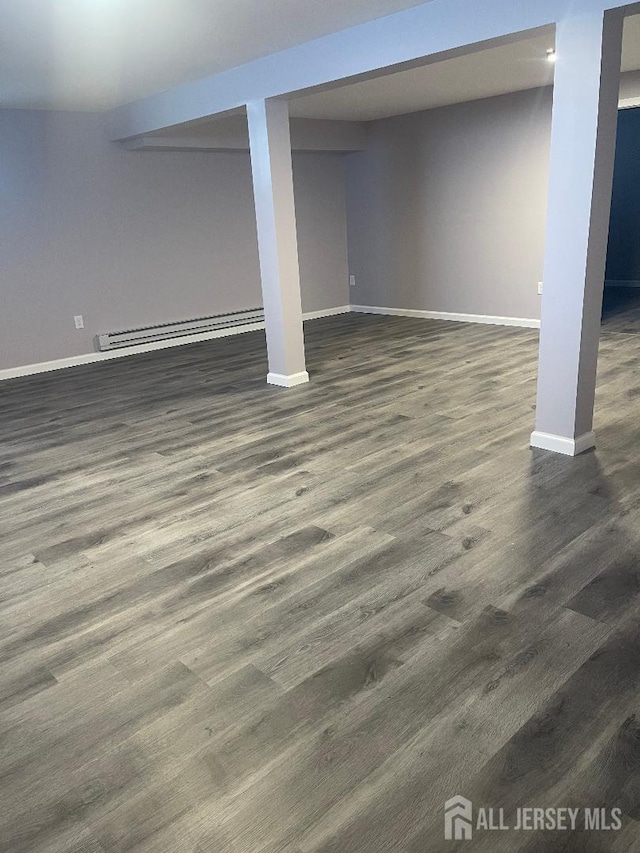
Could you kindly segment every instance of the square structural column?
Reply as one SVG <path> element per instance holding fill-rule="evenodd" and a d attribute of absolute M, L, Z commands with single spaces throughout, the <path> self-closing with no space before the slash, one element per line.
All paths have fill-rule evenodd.
<path fill-rule="evenodd" d="M 269 367 L 267 383 L 288 387 L 310 381 L 306 371 L 296 227 L 288 104 L 282 100 L 270 99 L 248 103 L 247 109 L 261 277 Z"/>
<path fill-rule="evenodd" d="M 556 58 L 551 139 L 549 189 L 542 299 L 536 422 L 530 445 L 574 456 L 594 446 L 593 413 L 615 150 L 623 20 L 621 11 L 581 13 L 577 11 L 556 25 Z"/>

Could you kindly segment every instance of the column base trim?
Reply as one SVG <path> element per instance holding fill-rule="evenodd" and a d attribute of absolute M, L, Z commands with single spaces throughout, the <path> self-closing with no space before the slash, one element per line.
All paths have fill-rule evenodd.
<path fill-rule="evenodd" d="M 574 439 L 538 431 L 534 431 L 531 436 L 530 443 L 531 447 L 547 450 L 569 456 L 576 456 L 594 447 L 595 447 L 595 432 L 586 433 Z"/>
<path fill-rule="evenodd" d="M 310 382 L 308 372 L 304 371 L 294 374 L 286 375 L 268 372 L 267 379 L 267 383 L 270 384 L 282 387 L 292 387 Z"/>

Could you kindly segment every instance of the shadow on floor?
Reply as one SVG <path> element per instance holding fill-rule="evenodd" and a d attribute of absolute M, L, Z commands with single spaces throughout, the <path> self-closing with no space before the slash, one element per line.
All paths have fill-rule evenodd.
<path fill-rule="evenodd" d="M 631 334 L 640 334 L 640 288 L 630 287 L 605 287 L 604 294 L 602 316 L 602 326 L 604 331 Z"/>

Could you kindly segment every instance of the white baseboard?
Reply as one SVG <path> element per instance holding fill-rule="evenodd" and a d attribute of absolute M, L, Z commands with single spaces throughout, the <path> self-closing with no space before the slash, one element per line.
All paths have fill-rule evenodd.
<path fill-rule="evenodd" d="M 540 328 L 540 320 L 523 318 L 444 312 L 431 311 L 415 309 L 401 309 L 386 307 L 358 305 L 351 305 L 351 311 L 355 312 L 429 319 L 436 319 L 449 321 L 523 327 L 530 328 Z"/>
<path fill-rule="evenodd" d="M 263 329 L 265 323 L 254 323 L 228 329 L 224 329 L 128 347 L 125 349 L 106 352 L 95 352 L 33 364 L 0 370 L 0 381 L 25 376 L 33 375 L 81 365 L 106 361 L 152 351 Z M 540 320 L 530 319 L 420 310 L 358 305 L 344 305 L 303 313 L 303 321 L 352 312 L 446 320 L 450 321 L 536 328 L 540 326 Z"/>
<path fill-rule="evenodd" d="M 73 367 L 78 365 L 95 363 L 178 346 L 264 329 L 264 322 L 243 325 L 231 328 L 195 334 L 162 341 L 158 341 L 106 352 L 95 352 L 33 364 L 0 370 L 0 381 Z M 350 306 L 346 305 L 332 308 L 303 313 L 303 321 L 350 312 Z"/>
<path fill-rule="evenodd" d="M 638 96 L 619 100 L 618 107 L 620 109 L 625 109 L 634 108 L 640 106 L 640 97 L 636 97 Z"/>
<path fill-rule="evenodd" d="M 268 373 L 267 378 L 267 383 L 270 384 L 282 387 L 294 387 L 309 382 L 309 377 L 308 372 L 305 371 L 294 374 L 288 375 L 273 373 Z"/>
<path fill-rule="evenodd" d="M 570 456 L 576 456 L 595 446 L 595 433 L 592 431 L 573 439 L 543 432 L 538 431 L 534 431 L 531 436 L 530 443 L 531 447 L 547 450 Z"/>
<path fill-rule="evenodd" d="M 350 305 L 344 305 L 328 309 L 321 309 L 316 311 L 306 312 L 303 313 L 303 321 L 348 313 L 352 310 Z"/>
<path fill-rule="evenodd" d="M 125 349 L 102 352 L 96 352 L 8 369 L 0 370 L 0 381 L 13 378 L 37 374 L 80 365 L 100 362 L 173 347 L 263 329 L 265 323 L 255 323 L 245 325 L 170 339 L 132 346 Z"/>

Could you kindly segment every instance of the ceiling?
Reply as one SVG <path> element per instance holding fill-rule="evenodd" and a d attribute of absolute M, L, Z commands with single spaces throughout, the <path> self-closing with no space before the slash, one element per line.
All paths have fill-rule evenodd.
<path fill-rule="evenodd" d="M 502 45 L 424 66 L 311 95 L 292 99 L 290 103 L 290 114 L 297 117 L 366 121 L 504 94 L 511 92 L 552 85 L 554 65 L 546 60 L 546 51 L 554 46 L 554 29 L 550 28 L 533 38 Z M 625 19 L 622 72 L 640 69 L 640 14 Z"/>
<path fill-rule="evenodd" d="M 420 0 L 204 0 L 0 0 L 0 107 L 88 110 L 106 110 L 191 80 L 222 71 L 260 57 L 361 22 L 421 4 Z M 370 120 L 547 85 L 553 81 L 553 65 L 546 61 L 546 50 L 554 44 L 551 28 L 527 39 L 356 83 L 291 99 L 290 110 L 295 117 Z M 625 19 L 623 71 L 640 69 L 640 15 Z"/>
<path fill-rule="evenodd" d="M 424 3 L 425 0 L 229 0 L 0 0 L 0 107 L 105 110 L 160 92 L 179 84 L 225 70 L 332 32 Z"/>
<path fill-rule="evenodd" d="M 489 97 L 515 91 L 552 85 L 554 65 L 546 59 L 546 50 L 554 47 L 554 31 L 551 27 L 548 32 L 533 39 L 507 44 L 389 75 L 291 100 L 290 105 L 291 115 L 299 117 L 366 121 L 428 109 L 440 106 Z"/>

